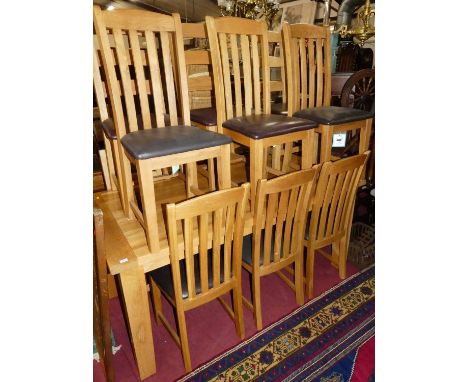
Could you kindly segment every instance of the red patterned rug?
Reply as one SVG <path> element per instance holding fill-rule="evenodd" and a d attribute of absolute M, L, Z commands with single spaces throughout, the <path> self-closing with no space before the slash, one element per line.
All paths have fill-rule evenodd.
<path fill-rule="evenodd" d="M 179 382 L 226 381 L 282 381 L 286 382 L 307 381 L 332 382 L 374 382 L 375 285 L 374 266 L 371 266 L 341 283 L 317 298 L 307 303 L 279 321 L 246 340 L 220 356 L 205 364 L 180 379 Z"/>

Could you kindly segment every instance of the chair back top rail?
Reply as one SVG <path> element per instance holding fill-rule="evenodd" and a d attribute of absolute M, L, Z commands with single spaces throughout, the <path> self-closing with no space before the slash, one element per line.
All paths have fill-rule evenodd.
<path fill-rule="evenodd" d="M 218 121 L 218 128 L 222 129 L 222 124 L 225 120 L 235 117 L 254 114 L 270 114 L 270 74 L 267 27 L 265 22 L 231 17 L 214 18 L 207 15 L 206 22 L 213 70 L 216 98 L 216 105 Z"/>
<path fill-rule="evenodd" d="M 118 140 L 127 133 L 127 123 L 129 132 L 138 130 L 137 115 L 141 117 L 143 128 L 148 129 L 152 127 L 149 102 L 151 101 L 155 116 L 157 127 L 165 127 L 164 114 L 169 111 L 169 125 L 178 125 L 177 115 L 181 115 L 185 126 L 190 124 L 187 81 L 185 69 L 185 57 L 183 51 L 183 42 L 181 22 L 178 13 L 170 16 L 147 11 L 135 10 L 127 10 L 103 11 L 96 5 L 94 11 L 94 26 L 103 58 L 105 73 L 111 95 L 111 102 Z M 110 37 L 112 35 L 115 46 L 115 57 L 112 51 Z M 133 68 L 135 76 L 134 82 L 129 74 Z M 181 97 L 176 97 L 177 89 Z M 117 70 L 120 76 L 120 82 L 117 76 Z M 141 58 L 146 56 L 146 62 Z M 180 102 L 177 106 L 176 99 Z M 135 103 L 135 97 L 139 102 Z M 124 35 L 128 40 L 127 44 Z"/>
<path fill-rule="evenodd" d="M 331 61 L 330 32 L 328 28 L 307 24 L 293 24 L 283 23 L 282 31 L 283 35 L 285 51 L 286 71 L 289 98 L 291 102 L 288 102 L 288 111 L 289 115 L 301 109 L 325 106 L 329 106 L 331 101 Z"/>
<path fill-rule="evenodd" d="M 249 191 L 249 184 L 245 184 L 239 187 L 214 192 L 176 204 L 172 203 L 167 205 L 167 219 L 171 266 L 174 282 L 175 299 L 182 300 L 181 277 L 179 263 L 179 258 L 185 258 L 188 301 L 202 298 L 208 293 L 212 294 L 234 279 L 240 279 L 244 217 Z M 182 225 L 183 249 L 178 244 L 178 225 Z M 200 290 L 200 294 L 196 292 L 195 275 L 196 270 L 199 270 Z M 196 258 L 196 248 L 194 244 L 195 235 L 198 236 L 198 255 Z M 179 252 L 183 250 L 183 257 Z M 208 254 L 210 248 L 211 258 Z M 209 281 L 211 275 L 211 286 Z"/>
<path fill-rule="evenodd" d="M 319 243 L 324 243 L 345 234 L 346 228 L 349 224 L 352 217 L 352 210 L 359 181 L 366 162 L 370 152 L 368 150 L 366 153 L 339 160 L 334 162 L 328 162 L 324 163 L 315 190 L 315 194 L 311 200 L 311 220 L 309 230 L 309 238 L 316 242 L 319 247 L 323 245 Z"/>
<path fill-rule="evenodd" d="M 302 247 L 304 224 L 312 188 L 320 166 L 319 164 L 311 168 L 291 173 L 270 180 L 262 179 L 258 182 L 253 230 L 253 247 L 252 263 L 254 268 L 260 266 L 260 255 L 262 247 L 264 252 L 262 268 L 288 260 L 291 256 L 295 256 Z M 269 256 L 273 250 L 273 256 Z"/>

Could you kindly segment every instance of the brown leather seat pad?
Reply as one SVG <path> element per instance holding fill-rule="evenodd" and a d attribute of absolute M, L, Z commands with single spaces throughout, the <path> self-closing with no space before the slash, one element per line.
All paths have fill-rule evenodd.
<path fill-rule="evenodd" d="M 293 114 L 294 117 L 308 119 L 324 125 L 337 125 L 357 121 L 368 119 L 373 117 L 375 113 L 356 109 L 334 106 L 327 106 L 323 107 L 311 108 L 301 110 Z"/>

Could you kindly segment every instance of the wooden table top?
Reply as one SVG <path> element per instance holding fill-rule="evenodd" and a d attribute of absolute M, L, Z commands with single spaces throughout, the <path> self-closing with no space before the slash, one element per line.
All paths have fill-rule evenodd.
<path fill-rule="evenodd" d="M 145 273 L 155 269 L 169 264 L 169 251 L 166 231 L 164 223 L 159 225 L 160 251 L 156 253 L 151 253 L 146 243 L 146 239 L 144 230 L 137 220 L 130 220 L 126 218 L 120 204 L 120 200 L 116 191 L 98 193 L 94 195 L 94 207 L 102 209 L 104 216 L 105 240 L 105 247 L 108 265 L 111 274 L 115 275 L 130 269 L 136 266 L 142 266 Z M 245 215 L 244 235 L 249 235 L 252 231 L 253 218 L 249 210 Z M 158 221 L 163 223 L 162 204 L 157 204 Z M 179 244 L 183 246 L 182 236 Z M 195 242 L 197 241 L 195 234 Z"/>

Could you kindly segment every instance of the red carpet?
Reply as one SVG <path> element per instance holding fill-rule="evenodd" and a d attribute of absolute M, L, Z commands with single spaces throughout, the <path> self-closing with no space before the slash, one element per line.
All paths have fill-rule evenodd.
<path fill-rule="evenodd" d="M 221 306 L 216 300 L 206 305 L 188 312 L 186 316 L 188 335 L 193 369 L 211 359 L 242 341 L 236 335 L 234 324 Z M 181 352 L 164 327 L 157 327 L 153 316 L 152 318 L 155 347 L 157 371 L 155 375 L 144 380 L 152 382 L 172 381 L 185 374 Z M 261 289 L 264 327 L 278 320 L 298 307 L 295 302 L 294 292 L 277 275 L 272 275 L 262 278 Z M 139 380 L 138 374 L 122 313 L 118 300 L 114 298 L 111 302 L 111 323 L 117 344 L 122 345 L 121 350 L 114 356 L 115 382 L 131 382 Z M 315 296 L 321 294 L 340 282 L 337 269 L 332 266 L 322 256 L 316 256 L 315 283 Z M 256 331 L 252 313 L 244 307 L 246 338 L 252 336 Z M 93 360 L 94 382 L 104 382 L 104 378 L 100 364 Z M 244 270 L 243 277 L 243 285 L 244 295 L 251 297 L 248 275 Z M 163 298 L 165 315 L 173 320 L 172 310 Z M 349 276 L 357 272 L 357 268 L 348 263 L 347 272 Z"/>

